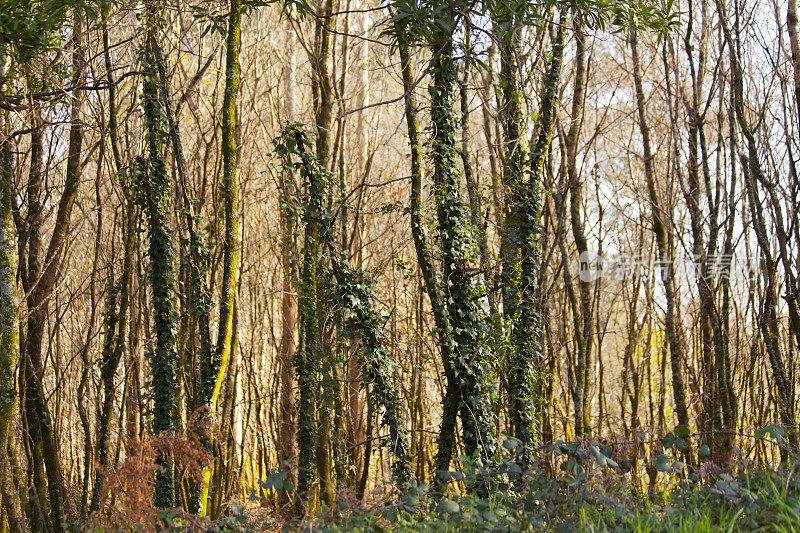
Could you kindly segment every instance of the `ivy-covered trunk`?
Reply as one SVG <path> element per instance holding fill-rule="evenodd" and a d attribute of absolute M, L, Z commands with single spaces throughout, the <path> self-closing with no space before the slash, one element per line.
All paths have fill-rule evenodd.
<path fill-rule="evenodd" d="M 345 321 L 343 333 L 359 341 L 358 357 L 361 370 L 362 381 L 372 385 L 372 393 L 383 408 L 382 425 L 389 430 L 389 447 L 393 457 L 392 471 L 401 489 L 412 477 L 412 467 L 408 449 L 408 439 L 405 423 L 403 402 L 399 392 L 392 381 L 391 370 L 396 364 L 390 357 L 385 345 L 381 325 L 385 319 L 374 306 L 374 292 L 370 280 L 359 273 L 352 270 L 346 262 L 335 258 L 335 251 L 332 260 L 332 267 L 336 280 L 336 289 L 345 312 Z"/>
<path fill-rule="evenodd" d="M 297 426 L 298 467 L 295 512 L 301 516 L 306 514 L 309 495 L 315 470 L 315 455 L 317 380 L 320 350 L 320 335 L 317 311 L 317 270 L 319 254 L 320 225 L 323 204 L 324 184 L 322 177 L 315 172 L 304 176 L 303 184 L 307 197 L 302 218 L 304 229 L 303 260 L 300 279 L 298 284 L 299 336 L 299 349 L 295 352 L 293 361 L 297 380 L 298 394 L 297 407 L 298 411 Z M 296 124 L 290 124 L 281 132 L 281 136 L 276 141 L 277 152 L 286 158 L 299 146 L 305 147 L 307 142 Z M 286 163 L 291 168 L 290 158 Z"/>
<path fill-rule="evenodd" d="M 512 181 L 514 194 L 511 198 L 512 205 L 509 210 L 517 213 L 519 226 L 515 234 L 519 242 L 519 284 L 518 309 L 514 314 L 512 328 L 513 351 L 510 363 L 511 415 L 515 437 L 525 444 L 536 444 L 538 430 L 536 420 L 541 407 L 537 403 L 537 390 L 544 390 L 544 382 L 537 379 L 543 372 L 542 338 L 538 284 L 540 270 L 539 249 L 540 221 L 541 216 L 540 191 L 545 160 L 548 154 L 556 119 L 556 106 L 565 40 L 566 10 L 561 10 L 552 49 L 549 67 L 545 76 L 534 145 L 530 157 L 529 177 L 526 184 L 520 175 L 519 182 Z M 520 118 L 515 116 L 519 111 L 519 96 L 509 93 L 504 105 L 507 110 L 506 126 L 508 138 L 515 133 L 519 139 Z M 506 166 L 510 171 L 518 172 L 525 161 L 514 154 L 506 153 Z M 504 54 L 513 54 L 514 50 L 507 50 Z M 522 151 L 521 147 L 517 144 L 516 149 Z"/>
<path fill-rule="evenodd" d="M 105 337 L 101 354 L 101 379 L 103 386 L 103 399 L 101 408 L 97 415 L 96 434 L 97 463 L 101 467 L 96 471 L 90 507 L 90 511 L 98 511 L 100 502 L 104 495 L 105 479 L 104 472 L 108 470 L 111 460 L 108 446 L 111 435 L 111 427 L 114 401 L 116 396 L 115 376 L 124 351 L 130 292 L 131 273 L 133 265 L 135 221 L 136 212 L 133 203 L 126 201 L 125 209 L 126 219 L 125 231 L 123 236 L 125 244 L 124 249 L 123 270 L 119 281 L 114 285 L 110 279 L 104 318 Z"/>
<path fill-rule="evenodd" d="M 165 119 L 165 113 L 158 95 L 159 41 L 163 24 L 164 6 L 159 0 L 148 0 L 146 4 L 145 21 L 145 42 L 143 58 L 145 71 L 142 88 L 144 113 L 146 123 L 148 156 L 147 164 L 139 163 L 139 176 L 143 202 L 149 225 L 149 250 L 150 268 L 149 272 L 155 343 L 151 358 L 152 432 L 156 435 L 175 430 L 178 422 L 177 396 L 179 391 L 176 377 L 177 359 L 175 332 L 176 315 L 174 302 L 175 276 L 173 261 L 172 237 L 168 224 L 170 181 L 166 168 L 164 153 L 168 135 Z M 154 504 L 159 507 L 171 507 L 175 505 L 173 485 L 173 464 L 170 456 L 161 451 L 156 459 L 160 469 L 156 472 Z"/>
<path fill-rule="evenodd" d="M 470 218 L 461 197 L 457 133 L 459 124 L 453 107 L 458 79 L 458 70 L 454 52 L 453 36 L 457 29 L 458 6 L 451 2 L 436 15 L 442 18 L 432 24 L 429 44 L 433 55 L 432 64 L 433 83 L 430 87 L 432 135 L 431 149 L 439 234 L 442 257 L 443 291 L 449 314 L 453 345 L 451 365 L 460 390 L 459 406 L 465 452 L 469 455 L 477 454 L 485 461 L 494 455 L 496 446 L 494 414 L 490 408 L 486 381 L 490 371 L 483 345 L 487 332 L 479 300 L 482 288 L 474 275 L 471 261 L 475 255 L 475 239 L 470 227 Z M 440 439 L 439 447 L 452 444 Z"/>
<path fill-rule="evenodd" d="M 493 14 L 493 23 L 500 60 L 500 111 L 503 128 L 503 143 L 504 149 L 502 171 L 503 196 L 505 210 L 500 239 L 500 257 L 501 265 L 500 284 L 502 292 L 503 315 L 507 327 L 513 329 L 519 317 L 521 261 L 521 237 L 524 208 L 523 204 L 526 187 L 525 179 L 528 154 L 524 137 L 523 96 L 519 81 L 520 75 L 518 61 L 521 25 L 518 21 L 518 16 L 506 2 L 497 2 Z M 518 420 L 515 412 L 517 403 L 512 395 L 510 408 L 512 423 L 517 434 Z"/>
<path fill-rule="evenodd" d="M 332 216 L 321 214 L 318 231 L 318 245 L 329 252 L 330 269 L 335 281 L 335 296 L 344 311 L 343 335 L 359 342 L 357 356 L 363 382 L 371 385 L 372 394 L 384 410 L 381 424 L 389 430 L 390 450 L 393 456 L 393 472 L 398 483 L 402 486 L 410 480 L 412 473 L 402 399 L 398 390 L 392 382 L 391 371 L 396 365 L 390 358 L 386 348 L 382 328 L 383 318 L 374 305 L 374 291 L 371 281 L 364 275 L 352 269 L 344 256 L 347 248 L 337 249 L 339 241 L 335 237 Z M 294 136 L 294 143 L 287 145 L 285 135 L 280 152 L 290 160 L 292 155 L 298 158 L 302 178 L 309 182 L 324 182 L 327 172 L 323 166 L 307 152 L 304 132 L 300 129 L 284 130 Z"/>
<path fill-rule="evenodd" d="M 322 169 L 327 170 L 331 164 L 331 155 L 330 136 L 333 106 L 333 93 L 332 76 L 328 64 L 331 53 L 331 26 L 335 24 L 333 12 L 334 4 L 333 0 L 318 0 L 318 16 L 315 28 L 315 42 L 314 55 L 311 59 L 313 73 L 312 78 L 312 90 L 314 102 L 314 119 L 316 130 L 316 157 Z M 317 420 L 316 445 L 315 457 L 320 486 L 320 499 L 329 507 L 333 505 L 335 498 L 335 486 L 332 478 L 331 457 L 332 444 L 331 425 L 331 409 L 334 397 L 338 396 L 338 386 L 333 386 L 336 382 L 331 357 L 331 341 L 320 328 L 318 334 L 317 368 L 320 372 L 321 390 L 315 413 Z M 320 209 L 324 208 L 323 203 L 326 193 L 322 176 L 312 178 L 320 187 Z M 315 298 L 315 308 L 318 315 L 317 324 L 326 312 L 323 303 Z M 314 261 L 319 261 L 321 251 L 318 242 Z M 318 217 L 317 224 L 322 221 Z"/>
<path fill-rule="evenodd" d="M 519 81 L 519 68 L 518 61 L 521 26 L 518 14 L 506 3 L 498 1 L 493 13 L 493 21 L 500 58 L 501 114 L 504 148 L 502 173 L 505 210 L 504 223 L 502 227 L 500 248 L 502 301 L 505 326 L 510 332 L 512 344 L 509 356 L 509 413 L 514 436 L 526 445 L 533 445 L 536 439 L 534 419 L 535 408 L 532 388 L 533 382 L 532 364 L 527 368 L 523 353 L 525 336 L 532 333 L 524 330 L 521 321 L 521 294 L 522 254 L 528 187 L 525 178 L 527 173 L 528 153 L 524 139 L 523 96 Z"/>
<path fill-rule="evenodd" d="M 460 394 L 457 379 L 453 373 L 451 361 L 452 353 L 452 334 L 448 315 L 440 285 L 440 281 L 431 256 L 424 229 L 421 205 L 422 189 L 421 148 L 416 106 L 413 97 L 414 83 L 410 58 L 410 40 L 407 29 L 399 22 L 396 26 L 396 34 L 400 58 L 404 93 L 405 112 L 410 150 L 410 168 L 411 180 L 410 203 L 411 230 L 418 262 L 425 290 L 429 299 L 433 315 L 437 338 L 446 380 L 446 390 L 443 406 L 442 422 L 440 427 L 439 442 L 434 468 L 438 471 L 449 471 L 455 443 L 455 433 Z"/>

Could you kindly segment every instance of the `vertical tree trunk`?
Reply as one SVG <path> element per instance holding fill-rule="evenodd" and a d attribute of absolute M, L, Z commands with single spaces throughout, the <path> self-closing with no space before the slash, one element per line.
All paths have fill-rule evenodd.
<path fill-rule="evenodd" d="M 331 163 L 330 139 L 333 99 L 332 77 L 328 65 L 331 51 L 330 47 L 333 6 L 333 0 L 320 0 L 316 29 L 317 40 L 312 61 L 312 91 L 314 98 L 314 106 L 316 134 L 316 157 L 323 169 L 328 169 Z M 315 411 L 318 418 L 315 456 L 317 473 L 320 479 L 320 495 L 323 502 L 330 507 L 335 501 L 335 488 L 332 478 L 330 424 L 331 412 L 327 393 L 319 396 Z M 320 339 L 312 341 L 318 344 L 316 357 L 319 364 L 318 369 L 323 371 L 323 387 L 333 389 L 328 378 L 330 361 L 326 361 L 330 353 L 322 330 L 318 329 L 320 320 L 318 316 L 316 331 Z M 316 242 L 313 247 L 313 261 L 318 264 L 320 251 L 319 244 L 319 225 L 323 205 L 320 203 L 317 220 L 314 224 L 312 239 Z M 324 195 L 324 184 L 321 177 L 313 178 L 317 183 L 310 188 L 319 187 L 321 202 Z M 317 299 L 315 285 L 313 302 L 317 314 L 322 314 L 324 306 Z M 303 283 L 317 284 L 316 279 L 305 278 Z"/>
<path fill-rule="evenodd" d="M 295 403 L 295 387 L 296 383 L 292 370 L 292 361 L 298 346 L 297 316 L 298 308 L 293 286 L 297 274 L 296 223 L 294 208 L 296 190 L 293 172 L 284 170 L 280 188 L 281 245 L 281 262 L 283 270 L 281 316 L 281 336 L 277 362 L 280 375 L 280 407 L 278 435 L 279 435 L 278 458 L 281 470 L 287 474 L 287 479 L 296 485 L 296 472 L 293 466 L 296 462 L 297 450 L 295 441 L 297 428 L 297 409 Z M 286 59 L 284 65 L 284 119 L 288 122 L 295 122 L 294 37 L 293 29 L 288 28 L 286 32 Z M 288 491 L 281 491 L 280 502 L 282 507 L 287 507 L 290 502 Z"/>
<path fill-rule="evenodd" d="M 777 394 L 777 400 L 781 421 L 787 433 L 787 439 L 791 448 L 797 450 L 799 441 L 796 414 L 794 386 L 790 378 L 791 362 L 787 366 L 779 342 L 779 328 L 777 312 L 778 301 L 776 288 L 777 280 L 777 260 L 772 256 L 770 244 L 758 189 L 758 184 L 766 181 L 760 161 L 755 134 L 745 114 L 743 70 L 737 45 L 734 41 L 724 6 L 721 1 L 716 1 L 724 37 L 728 48 L 732 73 L 731 82 L 736 118 L 747 145 L 747 156 L 742 156 L 742 163 L 745 173 L 745 185 L 750 205 L 752 223 L 761 252 L 765 290 L 759 325 L 772 372 L 774 390 Z M 739 31 L 736 25 L 733 31 Z M 738 16 L 735 21 L 738 26 Z"/>
<path fill-rule="evenodd" d="M 438 343 L 447 383 L 446 395 L 443 399 L 443 411 L 435 467 L 436 471 L 448 471 L 454 450 L 456 422 L 460 400 L 460 392 L 457 380 L 452 369 L 452 334 L 448 312 L 443 302 L 443 295 L 440 289 L 440 282 L 431 257 L 424 230 L 421 206 L 422 187 L 421 148 L 416 107 L 413 96 L 413 77 L 410 56 L 409 38 L 404 27 L 397 27 L 398 51 L 400 56 L 404 93 L 405 112 L 411 156 L 410 161 L 411 184 L 410 199 L 411 229 L 418 263 L 426 292 L 430 301 Z"/>
<path fill-rule="evenodd" d="M 542 94 L 539 111 L 539 121 L 534 132 L 534 144 L 531 150 L 528 183 L 524 189 L 517 208 L 521 214 L 520 251 L 521 260 L 520 270 L 519 316 L 513 335 L 515 351 L 512 362 L 512 415 L 517 436 L 524 442 L 534 443 L 539 429 L 537 421 L 543 399 L 535 391 L 544 389 L 542 381 L 537 378 L 537 371 L 541 373 L 544 364 L 539 281 L 540 277 L 540 254 L 539 241 L 541 230 L 541 208 L 540 191 L 543 182 L 544 166 L 548 154 L 557 117 L 557 98 L 566 37 L 567 9 L 561 9 L 559 16 L 548 70 L 543 80 Z"/>
<path fill-rule="evenodd" d="M 158 92 L 159 51 L 165 6 L 158 0 L 146 1 L 144 65 L 148 73 L 144 78 L 142 92 L 145 118 L 147 130 L 148 161 L 139 160 L 139 171 L 149 227 L 149 245 L 151 302 L 155 335 L 155 345 L 151 360 L 151 381 L 153 406 L 152 431 L 156 435 L 177 429 L 178 418 L 176 365 L 177 361 L 175 330 L 176 318 L 174 298 L 175 280 L 171 234 L 168 225 L 168 216 L 170 192 L 170 181 L 167 174 L 164 154 L 168 131 L 164 119 L 165 115 Z M 156 472 L 155 502 L 156 507 L 171 507 L 175 505 L 173 463 L 169 454 L 161 451 L 156 459 L 160 470 Z"/>
<path fill-rule="evenodd" d="M 577 166 L 577 156 L 579 140 L 582 125 L 586 80 L 585 39 L 581 23 L 577 21 L 574 28 L 576 45 L 575 58 L 576 68 L 573 88 L 570 127 L 565 139 L 566 164 L 570 202 L 570 217 L 574 241 L 580 258 L 586 258 L 588 247 L 583 220 L 582 205 L 583 188 Z M 577 356 L 575 403 L 576 436 L 589 436 L 591 432 L 588 405 L 589 375 L 591 366 L 592 332 L 592 323 L 591 280 L 579 277 L 578 283 L 580 304 L 577 309 L 580 319 L 575 321 L 579 329 L 575 331 Z"/>
<path fill-rule="evenodd" d="M 295 373 L 297 377 L 298 395 L 297 443 L 298 451 L 298 478 L 295 502 L 295 513 L 302 516 L 309 510 L 307 506 L 315 468 L 315 436 L 317 431 L 316 416 L 317 382 L 319 358 L 321 353 L 319 324 L 317 312 L 317 271 L 319 251 L 320 223 L 322 212 L 324 184 L 315 172 L 308 177 L 304 185 L 307 197 L 303 215 L 304 235 L 302 272 L 298 286 L 299 317 L 300 321 L 299 348 L 294 357 Z M 297 146 L 305 142 L 299 131 L 289 127 L 284 134 L 288 136 L 292 135 Z"/>
<path fill-rule="evenodd" d="M 101 380 L 103 384 L 103 400 L 101 408 L 97 415 L 96 435 L 97 462 L 100 468 L 95 475 L 90 511 L 98 510 L 100 502 L 104 496 L 105 478 L 104 474 L 110 467 L 110 456 L 109 451 L 112 413 L 116 391 L 114 379 L 124 351 L 126 330 L 129 312 L 131 276 L 133 265 L 135 222 L 136 211 L 133 202 L 126 201 L 124 211 L 126 215 L 123 236 L 124 246 L 123 269 L 118 283 L 110 287 L 106 302 L 104 322 L 106 336 L 103 344 L 101 368 Z"/>
<path fill-rule="evenodd" d="M 460 408 L 464 447 L 467 455 L 477 454 L 486 462 L 495 452 L 495 421 L 486 397 L 484 380 L 489 370 L 483 345 L 487 329 L 476 297 L 482 293 L 480 281 L 473 287 L 474 278 L 469 260 L 474 253 L 474 238 L 469 229 L 469 220 L 460 194 L 458 165 L 457 122 L 453 105 L 458 77 L 458 70 L 455 58 L 453 37 L 458 25 L 457 10 L 450 4 L 443 7 L 440 15 L 442 19 L 432 32 L 430 43 L 432 55 L 431 116 L 433 130 L 431 146 L 437 215 L 442 252 L 443 278 L 454 346 L 451 363 L 460 388 Z"/>
<path fill-rule="evenodd" d="M 673 391 L 675 407 L 679 425 L 689 428 L 689 418 L 683 379 L 683 354 L 677 327 L 677 314 L 674 290 L 674 271 L 667 240 L 667 233 L 664 216 L 656 187 L 656 181 L 650 137 L 650 132 L 645 113 L 645 98 L 643 90 L 638 48 L 637 30 L 631 29 L 631 47 L 635 93 L 639 126 L 642 139 L 644 169 L 653 222 L 653 226 L 667 305 L 665 316 L 665 331 L 669 344 Z M 687 451 L 685 455 L 689 464 L 693 464 L 691 451 Z"/>
<path fill-rule="evenodd" d="M 19 308 L 16 290 L 17 247 L 13 217 L 12 204 L 13 187 L 12 146 L 9 134 L 9 112 L 4 110 L 0 114 L 0 487 L 4 487 L 9 476 L 6 476 L 7 448 L 12 420 L 17 407 L 14 373 L 19 361 L 20 350 L 19 337 Z M 5 58 L 2 52 L 3 65 Z"/>
<path fill-rule="evenodd" d="M 501 113 L 503 128 L 503 139 L 504 151 L 502 165 L 503 192 L 506 210 L 501 235 L 500 254 L 501 266 L 500 283 L 502 290 L 503 313 L 509 328 L 513 328 L 519 317 L 521 258 L 522 204 L 525 188 L 524 176 L 527 159 L 527 146 L 524 138 L 523 99 L 518 61 L 521 24 L 511 7 L 499 1 L 493 19 L 500 59 Z M 510 406 L 512 422 L 516 426 L 516 401 L 512 397 Z"/>
<path fill-rule="evenodd" d="M 34 472 L 40 471 L 40 460 L 44 463 L 47 474 L 48 500 L 52 529 L 57 533 L 63 530 L 65 522 L 73 519 L 72 507 L 66 493 L 57 437 L 43 387 L 44 369 L 42 356 L 44 335 L 48 314 L 48 302 L 60 278 L 60 269 L 70 225 L 71 215 L 81 177 L 82 119 L 83 92 L 77 89 L 72 92 L 68 149 L 64 188 L 59 201 L 52 233 L 46 252 L 42 259 L 42 194 L 43 178 L 41 166 L 42 142 L 42 125 L 38 126 L 32 136 L 31 172 L 28 192 L 31 202 L 27 232 L 29 256 L 27 268 L 24 277 L 28 314 L 21 385 L 26 398 L 25 417 L 32 437 L 30 443 L 33 450 Z M 85 63 L 83 38 L 83 23 L 81 14 L 75 10 L 73 27 L 72 84 L 77 87 L 83 84 Z M 42 476 L 34 474 L 34 480 Z M 40 502 L 44 499 L 39 493 Z"/>
<path fill-rule="evenodd" d="M 236 134 L 236 104 L 239 85 L 239 64 L 242 5 L 241 0 L 229 0 L 228 29 L 226 40 L 226 54 L 225 87 L 222 110 L 223 196 L 224 200 L 225 236 L 223 248 L 223 267 L 218 336 L 215 348 L 210 360 L 201 363 L 201 392 L 200 405 L 208 409 L 209 421 L 214 419 L 219 393 L 227 366 L 232 347 L 234 306 L 239 267 L 239 210 L 237 166 L 238 149 Z M 205 468 L 203 472 L 199 516 L 205 515 L 211 474 L 210 468 Z M 211 447 L 207 445 L 207 450 L 211 452 Z"/>
<path fill-rule="evenodd" d="M 795 86 L 795 97 L 796 111 L 798 118 L 798 127 L 800 127 L 800 36 L 798 36 L 798 27 L 797 0 L 788 0 L 787 5 L 787 31 L 789 35 L 791 52 L 791 60 L 793 68 L 793 78 Z"/>

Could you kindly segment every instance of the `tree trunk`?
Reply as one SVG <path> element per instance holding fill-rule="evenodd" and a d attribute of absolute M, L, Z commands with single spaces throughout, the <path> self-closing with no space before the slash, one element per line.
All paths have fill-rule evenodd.
<path fill-rule="evenodd" d="M 281 316 L 281 335 L 277 362 L 280 375 L 280 401 L 278 458 L 281 470 L 287 474 L 287 479 L 296 485 L 297 478 L 294 466 L 297 460 L 296 434 L 297 430 L 297 409 L 295 403 L 295 391 L 296 381 L 292 371 L 292 360 L 298 347 L 298 306 L 293 286 L 297 271 L 296 218 L 294 214 L 296 189 L 293 172 L 286 170 L 283 174 L 280 189 L 281 245 L 281 262 L 283 270 Z M 295 94 L 294 71 L 294 31 L 290 28 L 286 32 L 286 60 L 284 64 L 284 118 L 288 123 L 295 120 L 294 98 Z M 287 507 L 290 503 L 290 496 L 288 491 L 282 491 L 280 497 L 281 507 Z"/>
<path fill-rule="evenodd" d="M 178 386 L 176 374 L 177 360 L 175 332 L 176 316 L 174 299 L 175 287 L 172 240 L 168 224 L 170 181 L 167 174 L 164 154 L 167 135 L 167 127 L 164 121 L 165 114 L 159 94 L 158 77 L 161 31 L 164 24 L 164 6 L 160 0 L 148 0 L 146 4 L 145 22 L 146 26 L 144 65 L 149 74 L 143 78 L 142 94 L 147 131 L 148 163 L 139 158 L 139 177 L 142 181 L 145 209 L 149 225 L 149 245 L 151 302 L 155 335 L 155 345 L 151 360 L 151 381 L 153 406 L 152 429 L 154 436 L 176 430 L 179 416 L 177 402 Z M 175 505 L 173 466 L 172 459 L 167 452 L 160 451 L 157 457 L 157 464 L 161 469 L 157 471 L 154 502 L 157 507 L 171 507 Z"/>
<path fill-rule="evenodd" d="M 447 309 L 444 304 L 438 276 L 433 263 L 425 236 L 421 206 L 422 186 L 421 149 L 416 106 L 413 96 L 413 77 L 410 56 L 409 38 L 404 27 L 397 27 L 398 49 L 401 61 L 406 121 L 411 155 L 410 162 L 411 181 L 410 206 L 411 229 L 418 263 L 426 292 L 430 301 L 438 343 L 447 383 L 446 395 L 443 399 L 443 411 L 435 467 L 436 471 L 449 471 L 455 443 L 455 432 L 460 393 L 458 383 L 452 369 L 452 333 Z"/>
<path fill-rule="evenodd" d="M 220 388 L 222 384 L 232 348 L 234 304 L 239 268 L 239 208 L 237 166 L 238 150 L 236 132 L 236 104 L 239 87 L 239 64 L 242 5 L 241 0 L 229 0 L 228 29 L 226 40 L 226 54 L 225 87 L 222 110 L 222 137 L 224 214 L 225 222 L 225 238 L 223 248 L 223 268 L 218 331 L 216 345 L 210 360 L 201 362 L 201 394 L 199 404 L 208 410 L 208 422 L 214 421 Z M 211 469 L 204 467 L 198 514 L 202 516 L 206 515 Z M 206 447 L 207 452 L 213 451 L 209 442 Z"/>
<path fill-rule="evenodd" d="M 467 455 L 477 454 L 486 463 L 495 453 L 495 419 L 487 401 L 484 382 L 488 369 L 483 343 L 486 333 L 486 327 L 477 299 L 482 293 L 481 282 L 473 287 L 475 279 L 469 260 L 475 241 L 469 230 L 469 219 L 460 194 L 459 181 L 457 135 L 457 122 L 454 110 L 455 87 L 458 81 L 458 70 L 455 58 L 453 37 L 457 27 L 457 13 L 454 5 L 445 5 L 441 11 L 442 25 L 436 25 L 430 37 L 432 60 L 432 84 L 429 88 L 431 99 L 431 120 L 433 131 L 431 145 L 437 214 L 442 251 L 443 278 L 454 346 L 451 363 L 460 388 L 460 407 L 464 447 Z"/>
<path fill-rule="evenodd" d="M 645 113 L 645 98 L 643 90 L 639 58 L 637 33 L 634 28 L 631 32 L 631 46 L 635 92 L 639 126 L 642 137 L 643 159 L 648 195 L 650 203 L 655 237 L 667 305 L 665 316 L 665 332 L 669 343 L 674 401 L 679 425 L 689 429 L 689 418 L 683 379 L 683 355 L 677 327 L 674 287 L 674 268 L 668 248 L 667 233 L 664 216 L 656 187 L 656 181 L 650 137 L 650 132 Z M 693 454 L 688 450 L 685 454 L 688 464 L 693 464 Z"/>

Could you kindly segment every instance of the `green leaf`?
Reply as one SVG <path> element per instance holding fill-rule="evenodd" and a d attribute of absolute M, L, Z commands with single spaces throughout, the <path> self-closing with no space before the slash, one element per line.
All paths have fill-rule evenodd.
<path fill-rule="evenodd" d="M 455 514 L 460 512 L 460 508 L 459 504 L 451 500 L 443 500 L 439 505 L 440 510 L 449 514 Z"/>
<path fill-rule="evenodd" d="M 670 461 L 667 455 L 661 454 L 654 457 L 653 460 L 654 464 L 659 472 L 668 472 L 670 469 Z"/>
<path fill-rule="evenodd" d="M 698 449 L 698 457 L 703 461 L 709 458 L 711 454 L 710 451 L 709 446 L 705 444 L 702 444 Z"/>
<path fill-rule="evenodd" d="M 590 449 L 591 453 L 595 458 L 599 466 L 607 466 L 607 457 L 601 453 L 598 447 L 593 445 Z"/>

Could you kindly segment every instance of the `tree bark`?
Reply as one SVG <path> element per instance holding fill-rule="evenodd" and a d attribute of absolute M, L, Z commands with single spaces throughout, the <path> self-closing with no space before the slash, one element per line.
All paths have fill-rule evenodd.
<path fill-rule="evenodd" d="M 159 0 L 148 0 L 146 4 L 145 21 L 146 27 L 144 57 L 144 62 L 148 75 L 144 77 L 142 92 L 147 133 L 148 161 L 138 160 L 139 177 L 142 181 L 143 198 L 149 226 L 149 243 L 151 304 L 153 311 L 153 327 L 155 331 L 155 346 L 151 359 L 153 415 L 152 430 L 154 435 L 177 430 L 179 416 L 177 403 L 178 387 L 176 372 L 178 362 L 177 358 L 175 332 L 176 316 L 174 299 L 175 281 L 171 235 L 168 225 L 168 216 L 170 192 L 170 181 L 167 174 L 164 154 L 168 131 L 164 120 L 165 114 L 159 94 L 158 77 L 161 31 L 164 24 L 164 4 Z M 156 484 L 154 502 L 157 507 L 173 507 L 176 502 L 173 487 L 173 463 L 167 452 L 160 451 L 157 458 Z"/>
<path fill-rule="evenodd" d="M 668 247 L 664 215 L 656 187 L 656 179 L 650 137 L 650 132 L 645 112 L 645 98 L 643 89 L 638 47 L 638 36 L 636 30 L 632 28 L 630 45 L 632 56 L 634 83 L 639 126 L 642 137 L 644 170 L 651 209 L 653 229 L 655 237 L 667 305 L 665 316 L 665 332 L 669 343 L 674 401 L 679 425 L 689 428 L 689 418 L 683 379 L 683 355 L 676 322 L 676 307 L 674 289 L 674 268 Z M 693 464 L 691 451 L 686 451 L 687 464 Z"/>

